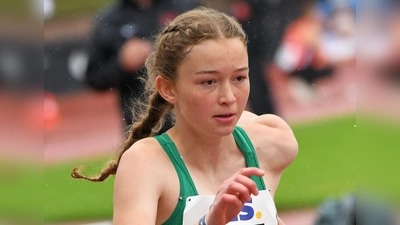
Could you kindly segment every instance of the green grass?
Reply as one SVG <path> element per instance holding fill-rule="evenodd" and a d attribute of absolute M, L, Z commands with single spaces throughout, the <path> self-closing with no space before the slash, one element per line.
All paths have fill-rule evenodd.
<path fill-rule="evenodd" d="M 1 158 L 0 163 L 0 219 L 2 222 L 9 221 L 17 222 L 22 224 L 25 224 L 28 220 L 30 224 L 38 224 L 42 219 L 42 208 L 37 206 L 42 206 L 44 201 L 43 197 L 44 193 L 41 185 L 43 181 L 43 168 L 38 164 L 30 162 L 10 159 Z"/>
<path fill-rule="evenodd" d="M 299 145 L 299 154 L 295 160 L 284 172 L 282 176 L 280 185 L 275 198 L 278 209 L 291 209 L 295 208 L 315 206 L 321 203 L 325 198 L 332 197 L 338 197 L 350 192 L 354 192 L 356 188 L 355 154 L 356 120 L 355 116 L 345 116 L 345 117 L 321 121 L 316 121 L 305 124 L 291 125 Z"/>
<path fill-rule="evenodd" d="M 400 121 L 384 119 L 374 116 L 365 116 L 365 115 L 358 118 L 360 128 L 357 136 L 359 145 L 357 149 L 358 161 L 357 174 L 358 172 L 358 186 L 361 191 L 367 191 L 379 196 L 387 197 L 400 204 L 400 177 L 398 173 L 400 170 L 400 165 L 399 161 L 400 155 Z"/>
<path fill-rule="evenodd" d="M 95 183 L 84 180 L 79 180 L 73 179 L 70 175 L 73 167 L 80 165 L 90 165 L 91 170 L 85 169 L 86 173 L 92 171 L 96 174 L 106 162 L 107 157 L 103 158 L 85 161 L 73 162 L 50 166 L 46 167 L 45 172 L 45 193 L 44 216 L 45 221 L 49 222 L 69 220 L 79 220 L 102 219 L 106 219 L 112 217 L 112 194 L 114 177 L 112 177 L 103 182 Z"/>
<path fill-rule="evenodd" d="M 328 198 L 341 197 L 356 190 L 356 178 L 369 178 L 370 183 L 378 183 L 377 188 L 382 193 L 386 193 L 392 197 L 400 200 L 398 195 L 399 179 L 395 176 L 388 178 L 390 171 L 400 171 L 397 161 L 399 153 L 393 151 L 397 146 L 394 141 L 398 139 L 396 128 L 390 129 L 384 126 L 377 130 L 377 124 L 367 120 L 370 123 L 362 123 L 354 116 L 344 116 L 320 121 L 313 121 L 303 124 L 291 124 L 299 144 L 299 154 L 295 161 L 284 171 L 276 197 L 276 202 L 278 210 L 293 209 L 318 206 Z M 75 180 L 70 177 L 71 169 L 77 165 L 90 165 L 94 172 L 99 171 L 101 167 L 106 161 L 107 157 L 84 161 L 66 163 L 45 167 L 45 205 L 44 218 L 46 222 L 81 220 L 89 220 L 110 219 L 112 215 L 112 194 L 113 178 L 101 183 L 94 183 L 82 180 Z M 380 145 L 382 141 L 392 143 L 390 149 L 374 148 Z M 370 154 L 374 149 L 379 154 Z M 359 160 L 369 154 L 366 160 Z M 375 176 L 383 173 L 385 176 Z M 375 162 L 371 168 L 371 161 Z"/>

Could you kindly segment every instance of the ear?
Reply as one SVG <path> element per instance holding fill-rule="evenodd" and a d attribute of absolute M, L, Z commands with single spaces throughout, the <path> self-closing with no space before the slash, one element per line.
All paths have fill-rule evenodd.
<path fill-rule="evenodd" d="M 176 101 L 176 96 L 175 92 L 174 87 L 171 81 L 166 79 L 161 76 L 157 76 L 156 79 L 155 84 L 157 89 L 159 93 L 165 100 L 171 104 L 174 104 Z"/>

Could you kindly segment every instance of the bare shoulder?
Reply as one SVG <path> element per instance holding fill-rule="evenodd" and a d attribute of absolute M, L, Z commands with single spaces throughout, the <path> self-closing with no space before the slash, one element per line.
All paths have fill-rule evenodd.
<path fill-rule="evenodd" d="M 159 164 L 155 161 L 162 160 L 163 151 L 162 153 L 161 148 L 156 139 L 152 138 L 147 138 L 140 140 L 132 145 L 123 155 L 120 162 L 117 174 L 120 170 L 147 169 L 156 169 L 157 165 Z"/>
<path fill-rule="evenodd" d="M 170 162 L 168 157 L 158 142 L 155 138 L 146 138 L 136 142 L 122 155 L 116 176 L 117 178 L 117 182 L 122 179 L 124 183 L 126 183 L 125 179 L 132 180 L 137 179 L 135 184 L 135 188 L 139 188 L 143 183 L 143 186 L 150 185 L 155 188 L 152 189 L 157 191 L 156 187 L 164 186 L 163 185 L 164 180 L 161 171 L 165 171 L 165 169 L 170 167 Z"/>
<path fill-rule="evenodd" d="M 259 158 L 259 161 L 265 162 L 269 169 L 280 172 L 293 162 L 298 153 L 298 143 L 292 130 L 288 123 L 278 116 L 271 114 L 265 114 L 260 116 L 252 116 L 252 119 L 246 123 L 241 125 L 243 127 L 253 143 Z"/>
<path fill-rule="evenodd" d="M 156 139 L 152 138 L 145 138 L 135 143 L 123 154 L 117 172 L 114 187 L 114 224 L 126 224 L 133 223 L 132 218 L 140 218 L 140 222 L 147 224 L 155 224 L 157 216 L 157 207 L 158 201 L 165 191 L 165 183 L 169 182 L 169 177 L 164 175 L 169 171 L 168 157 L 161 148 Z"/>
<path fill-rule="evenodd" d="M 158 161 L 162 161 L 162 152 L 157 148 L 160 148 L 154 138 L 147 138 L 139 141 L 134 144 L 127 150 L 126 150 L 122 156 L 117 170 L 115 186 L 115 190 L 123 192 L 133 190 L 139 191 L 136 193 L 140 193 L 144 191 L 149 191 L 143 186 L 150 185 L 153 187 L 153 191 L 156 191 L 158 185 L 156 180 L 160 180 L 153 178 L 158 178 L 157 171 L 162 168 L 159 168 L 160 164 Z M 153 179 L 149 179 L 150 176 Z"/>

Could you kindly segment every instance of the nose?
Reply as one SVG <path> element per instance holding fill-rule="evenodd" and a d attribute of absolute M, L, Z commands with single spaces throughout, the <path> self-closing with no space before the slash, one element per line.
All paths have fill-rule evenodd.
<path fill-rule="evenodd" d="M 225 85 L 221 85 L 220 92 L 219 100 L 219 104 L 223 105 L 224 104 L 229 105 L 234 103 L 235 101 L 236 103 L 236 98 L 234 94 L 233 88 L 231 84 L 223 84 Z"/>

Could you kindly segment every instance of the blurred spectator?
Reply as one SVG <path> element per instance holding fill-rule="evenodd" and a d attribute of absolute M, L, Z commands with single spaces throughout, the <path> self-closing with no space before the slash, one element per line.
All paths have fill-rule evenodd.
<path fill-rule="evenodd" d="M 400 5 L 399 1 L 393 0 L 383 0 L 379 1 L 369 0 L 364 2 L 360 2 L 357 8 L 358 30 L 357 30 L 360 34 L 357 42 L 358 46 L 357 52 L 359 56 L 358 61 L 363 65 L 374 70 L 375 74 L 379 75 L 380 81 L 383 78 L 391 84 L 400 84 L 400 12 Z"/>
<path fill-rule="evenodd" d="M 346 61 L 355 59 L 356 51 L 356 0 L 318 0 L 315 6 L 318 19 L 321 21 L 322 26 L 320 39 L 322 47 L 326 53 L 327 59 L 331 64 L 337 64 Z"/>
<path fill-rule="evenodd" d="M 384 77 L 389 83 L 394 84 L 398 87 L 400 87 L 400 7 L 400 3 L 393 9 L 393 10 L 389 18 L 388 25 L 388 37 L 387 39 L 389 44 L 387 53 L 382 59 L 380 71 L 384 76 Z"/>
<path fill-rule="evenodd" d="M 363 2 L 359 2 L 357 9 L 357 18 L 358 22 L 357 29 L 362 35 L 359 36 L 357 53 L 358 52 L 361 59 L 366 60 L 370 63 L 381 60 L 388 50 L 390 48 L 388 44 L 389 32 L 388 33 L 389 27 L 387 22 L 390 21 L 390 15 L 392 15 L 393 5 L 392 0 L 384 0 L 378 1 L 371 0 Z"/>
<path fill-rule="evenodd" d="M 236 17 L 243 27 L 248 36 L 248 48 L 251 88 L 249 99 L 250 110 L 256 114 L 275 113 L 275 104 L 271 96 L 271 92 L 268 81 L 265 77 L 266 69 L 271 64 L 275 52 L 280 42 L 286 26 L 293 20 L 300 15 L 302 0 L 269 0 L 265 1 L 253 0 L 232 0 L 228 1 L 224 1 L 225 5 L 225 10 L 222 5 L 217 8 L 227 12 Z M 205 1 L 206 6 L 214 7 L 215 3 L 211 1 Z"/>
<path fill-rule="evenodd" d="M 144 86 L 140 77 L 144 74 L 144 63 L 146 59 L 152 51 L 152 37 L 160 27 L 180 13 L 199 5 L 196 0 L 182 0 L 178 1 L 160 0 L 116 0 L 116 2 L 102 9 L 95 17 L 93 33 L 89 40 L 89 59 L 86 76 L 86 82 L 93 88 L 100 91 L 106 91 L 114 88 L 118 90 L 120 95 L 120 102 L 124 120 L 126 125 L 132 125 L 132 114 L 131 112 L 132 100 L 141 96 Z"/>
<path fill-rule="evenodd" d="M 318 209 L 318 215 L 314 225 L 356 225 L 356 196 L 353 194 L 348 194 L 341 198 L 337 199 L 330 198 L 324 201 Z"/>
<path fill-rule="evenodd" d="M 394 211 L 391 204 L 386 200 L 363 194 L 348 194 L 340 198 L 328 198 L 322 203 L 318 209 L 318 214 L 314 225 L 390 225 L 394 225 L 396 224 Z"/>
<path fill-rule="evenodd" d="M 316 2 L 304 4 L 304 10 L 301 16 L 295 20 L 287 27 L 274 59 L 275 63 L 274 68 L 277 76 L 269 79 L 279 79 L 276 83 L 286 90 L 286 94 L 285 100 L 294 101 L 298 103 L 307 103 L 314 100 L 316 95 L 314 85 L 321 79 L 332 75 L 336 67 L 342 63 L 355 61 L 356 52 L 355 7 L 352 2 L 347 0 L 337 1 L 320 0 Z"/>

